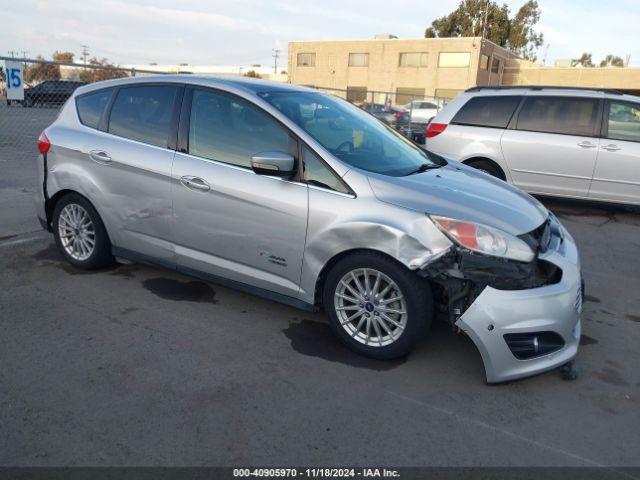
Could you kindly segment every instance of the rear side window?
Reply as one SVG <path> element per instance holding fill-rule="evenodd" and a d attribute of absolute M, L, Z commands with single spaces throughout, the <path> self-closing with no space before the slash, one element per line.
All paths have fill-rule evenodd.
<path fill-rule="evenodd" d="M 599 107 L 599 100 L 588 98 L 548 97 L 531 96 L 527 97 L 519 114 L 516 129 L 521 130 L 582 136 L 593 136 L 597 122 Z"/>
<path fill-rule="evenodd" d="M 175 103 L 178 95 L 178 87 L 172 86 L 138 86 L 119 89 L 116 99 L 111 110 L 108 131 L 115 135 L 161 147 L 167 147 L 168 145 Z"/>
<path fill-rule="evenodd" d="M 101 117 L 113 93 L 113 89 L 106 89 L 80 96 L 76 100 L 76 105 L 79 118 L 81 123 L 87 127 L 98 128 Z"/>
<path fill-rule="evenodd" d="M 457 124 L 498 128 L 506 128 L 514 112 L 521 100 L 522 96 L 478 96 L 470 99 L 458 112 L 453 118 L 451 123 Z"/>

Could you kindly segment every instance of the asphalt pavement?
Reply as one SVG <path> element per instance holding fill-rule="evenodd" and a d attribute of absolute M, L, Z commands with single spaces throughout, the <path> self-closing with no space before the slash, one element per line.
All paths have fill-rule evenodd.
<path fill-rule="evenodd" d="M 582 257 L 587 294 L 583 315 L 583 335 L 577 363 L 581 375 L 574 381 L 563 380 L 557 371 L 510 383 L 486 386 L 481 359 L 471 340 L 438 322 L 420 347 L 406 359 L 392 362 L 371 361 L 348 351 L 332 337 L 322 313 L 312 314 L 158 268 L 138 264 L 118 265 L 100 272 L 81 272 L 64 263 L 49 234 L 40 231 L 31 199 L 35 190 L 35 139 L 56 112 L 47 110 L 32 122 L 33 111 L 16 109 L 30 127 L 9 132 L 7 117 L 0 119 L 0 456 L 2 466 L 102 465 L 335 466 L 603 466 L 639 466 L 640 451 L 640 214 L 637 210 L 544 200 L 576 238 Z"/>

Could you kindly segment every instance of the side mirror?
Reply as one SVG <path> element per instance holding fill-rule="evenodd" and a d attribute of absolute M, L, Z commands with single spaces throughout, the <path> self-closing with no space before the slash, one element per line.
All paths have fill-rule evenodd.
<path fill-rule="evenodd" d="M 251 157 L 251 165 L 253 170 L 256 174 L 288 178 L 294 176 L 295 172 L 295 159 L 290 154 L 278 151 L 259 152 Z"/>

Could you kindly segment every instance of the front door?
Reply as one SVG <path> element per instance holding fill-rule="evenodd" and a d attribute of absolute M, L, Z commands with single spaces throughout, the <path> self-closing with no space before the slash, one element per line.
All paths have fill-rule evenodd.
<path fill-rule="evenodd" d="M 607 103 L 605 111 L 605 123 L 592 184 L 588 196 L 595 199 L 634 203 L 640 203 L 640 103 L 612 100 Z"/>
<path fill-rule="evenodd" d="M 307 186 L 303 183 L 255 174 L 250 167 L 251 157 L 258 152 L 281 151 L 297 155 L 297 143 L 283 126 L 266 113 L 245 99 L 212 89 L 196 89 L 184 100 L 188 103 L 182 119 L 188 119 L 188 145 L 185 152 L 178 152 L 174 160 L 172 192 L 176 225 L 176 251 L 179 268 L 198 271 L 296 298 L 298 294 L 307 223 L 308 199 Z"/>
<path fill-rule="evenodd" d="M 599 122 L 601 100 L 597 98 L 553 96 L 540 96 L 534 95 L 526 98 L 516 120 L 515 128 L 505 130 L 501 139 L 502 151 L 511 173 L 513 184 L 529 192 L 572 197 L 587 197 L 595 166 L 599 142 L 597 129 Z"/>

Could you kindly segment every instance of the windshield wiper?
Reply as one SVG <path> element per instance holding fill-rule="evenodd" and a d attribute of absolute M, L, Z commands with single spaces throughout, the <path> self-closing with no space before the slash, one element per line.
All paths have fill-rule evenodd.
<path fill-rule="evenodd" d="M 415 169 L 406 174 L 410 175 L 424 172 L 433 169 L 441 168 L 443 166 L 433 163 L 424 163 Z"/>

